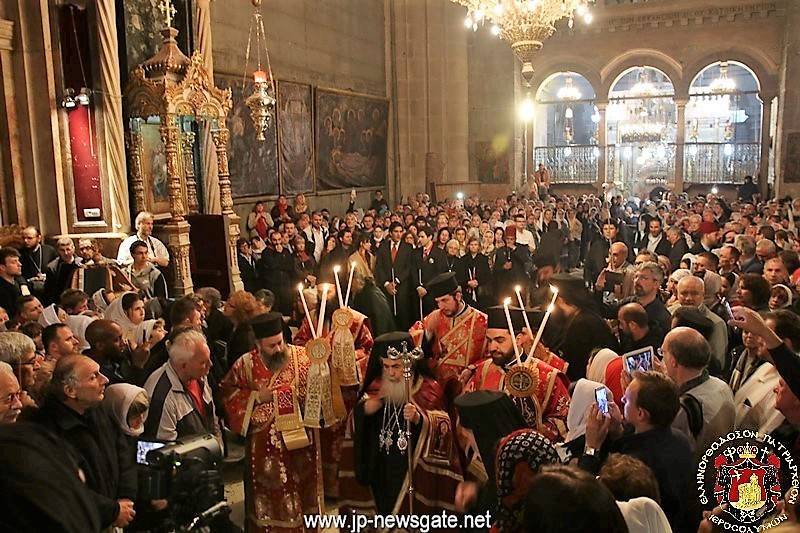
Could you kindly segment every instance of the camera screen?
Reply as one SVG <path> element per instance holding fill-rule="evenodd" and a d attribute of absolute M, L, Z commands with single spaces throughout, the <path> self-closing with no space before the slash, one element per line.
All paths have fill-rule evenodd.
<path fill-rule="evenodd" d="M 136 460 L 138 464 L 142 464 L 144 465 L 148 464 L 146 458 L 148 452 L 152 450 L 158 449 L 166 445 L 162 442 L 142 441 L 137 441 L 137 449 Z"/>
<path fill-rule="evenodd" d="M 624 355 L 624 362 L 626 371 L 631 374 L 636 371 L 646 372 L 652 369 L 652 364 L 653 348 L 647 348 L 642 350 L 638 350 L 629 354 Z"/>

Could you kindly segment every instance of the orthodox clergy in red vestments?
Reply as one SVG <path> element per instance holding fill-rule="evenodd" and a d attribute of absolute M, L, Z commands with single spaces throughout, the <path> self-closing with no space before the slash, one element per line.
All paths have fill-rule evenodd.
<path fill-rule="evenodd" d="M 570 399 L 567 377 L 548 364 L 535 358 L 523 359 L 522 368 L 518 368 L 514 347 L 508 325 L 508 320 L 503 305 L 488 309 L 487 348 L 487 359 L 477 364 L 465 390 L 469 391 L 487 390 L 496 391 L 504 391 L 509 394 L 522 413 L 529 427 L 538 431 L 554 442 L 563 441 L 566 435 L 566 422 Z M 509 308 L 518 346 L 525 344 L 527 335 L 522 333 L 525 324 L 521 308 Z"/>
<path fill-rule="evenodd" d="M 413 349 L 411 336 L 405 332 L 392 332 L 377 337 L 358 403 L 349 420 L 340 473 L 341 499 L 340 513 L 352 511 L 360 513 L 401 514 L 408 513 L 408 490 L 411 479 L 408 474 L 408 454 L 411 453 L 414 493 L 413 514 L 430 514 L 447 510 L 452 511 L 456 488 L 462 480 L 452 422 L 446 410 L 442 389 L 430 375 L 423 359 L 414 364 L 410 401 L 406 401 L 402 359 L 398 355 Z M 410 435 L 406 434 L 407 422 L 410 428 Z"/>
<path fill-rule="evenodd" d="M 269 313 L 255 317 L 251 323 L 257 342 L 256 348 L 238 359 L 221 383 L 226 411 L 231 430 L 246 437 L 246 466 L 244 476 L 246 519 L 246 531 L 305 531 L 303 515 L 321 513 L 322 490 L 317 430 L 305 429 L 301 407 L 305 402 L 310 361 L 304 348 L 284 344 L 282 332 L 282 318 L 280 313 Z"/>
<path fill-rule="evenodd" d="M 363 379 L 363 375 L 373 343 L 368 317 L 350 308 L 340 308 L 336 285 L 331 270 L 327 269 L 319 275 L 317 289 L 319 306 L 309 312 L 315 329 L 319 327 L 319 314 L 324 287 L 327 286 L 327 300 L 325 308 L 325 317 L 322 324 L 322 331 L 316 334 L 328 341 L 331 347 L 331 352 L 328 362 L 331 387 L 339 390 L 332 391 L 341 397 L 343 407 L 341 412 L 337 411 L 335 419 L 321 421 L 320 438 L 325 496 L 334 498 L 338 497 L 338 470 L 341 459 L 341 446 L 344 436 L 346 419 L 356 402 L 358 388 Z M 308 320 L 304 320 L 293 338 L 293 343 L 298 346 L 305 346 L 314 337 Z M 346 292 L 346 286 L 341 289 Z"/>
<path fill-rule="evenodd" d="M 414 324 L 410 330 L 416 345 L 422 347 L 429 359 L 429 363 L 438 381 L 445 389 L 445 394 L 449 401 L 461 392 L 462 385 L 459 378 L 464 369 L 483 358 L 487 320 L 487 315 L 475 309 L 465 303 L 454 273 L 448 272 L 435 277 L 426 284 L 427 293 L 432 295 L 438 307 L 421 321 Z"/>

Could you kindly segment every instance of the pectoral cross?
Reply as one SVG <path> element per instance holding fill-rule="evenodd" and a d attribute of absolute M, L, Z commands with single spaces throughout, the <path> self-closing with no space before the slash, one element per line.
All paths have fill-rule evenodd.
<path fill-rule="evenodd" d="M 158 5 L 158 9 L 162 14 L 165 19 L 166 25 L 167 27 L 171 27 L 172 22 L 173 18 L 176 14 L 176 8 L 172 5 L 171 0 L 160 0 Z"/>

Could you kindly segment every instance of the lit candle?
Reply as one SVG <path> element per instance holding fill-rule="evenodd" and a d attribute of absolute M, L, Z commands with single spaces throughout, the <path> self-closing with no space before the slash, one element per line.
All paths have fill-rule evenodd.
<path fill-rule="evenodd" d="M 346 294 L 344 302 L 345 307 L 347 307 L 349 303 L 349 299 L 351 288 L 354 272 L 356 264 L 355 261 L 350 263 L 350 269 L 348 282 L 347 287 Z"/>
<path fill-rule="evenodd" d="M 266 72 L 261 70 L 256 70 L 253 75 L 255 83 L 265 83 L 267 80 L 267 74 Z"/>
<path fill-rule="evenodd" d="M 514 331 L 512 319 L 511 318 L 509 306 L 511 302 L 511 298 L 504 298 L 504 308 L 508 326 L 512 341 L 516 358 L 518 364 L 521 364 L 520 353 L 519 348 L 516 341 L 516 336 Z"/>
<path fill-rule="evenodd" d="M 553 297 L 550 303 L 547 308 L 546 312 L 540 325 L 533 343 L 530 350 L 529 354 L 532 356 L 541 338 L 544 329 L 548 319 L 554 308 L 555 303 L 558 296 L 558 289 L 554 286 L 550 284 L 550 288 L 553 293 Z"/>
<path fill-rule="evenodd" d="M 320 335 L 322 334 L 324 321 L 325 311 L 330 284 L 322 284 L 322 300 L 319 306 L 319 313 L 317 334 Z"/>
<path fill-rule="evenodd" d="M 341 289 L 339 277 L 340 265 L 334 265 L 333 270 L 334 274 L 338 300 L 339 302 L 339 307 L 342 308 L 344 307 L 344 302 Z"/>
<path fill-rule="evenodd" d="M 313 338 L 317 338 L 317 334 L 315 330 L 314 326 L 304 294 L 304 287 L 302 283 L 298 283 L 298 289 L 303 307 Z"/>
<path fill-rule="evenodd" d="M 516 293 L 519 305 L 522 310 L 525 324 L 530 334 L 532 334 L 532 331 L 527 314 L 525 311 L 525 307 L 521 293 L 521 286 L 516 284 L 515 289 L 515 293 Z"/>

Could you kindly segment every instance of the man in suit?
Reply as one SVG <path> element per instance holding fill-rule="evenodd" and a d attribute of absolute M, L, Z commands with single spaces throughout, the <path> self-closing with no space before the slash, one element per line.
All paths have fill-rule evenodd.
<path fill-rule="evenodd" d="M 404 230 L 403 225 L 395 221 L 390 227 L 390 241 L 385 243 L 380 247 L 376 259 L 375 278 L 376 284 L 382 287 L 392 305 L 393 312 L 398 330 L 407 330 L 413 322 L 413 308 L 412 303 L 414 281 L 411 276 L 413 265 L 413 250 L 410 245 L 402 241 Z"/>
<path fill-rule="evenodd" d="M 434 245 L 434 232 L 429 226 L 418 229 L 417 247 L 414 251 L 414 267 L 413 274 L 418 297 L 422 299 L 422 306 L 423 314 L 420 320 L 426 316 L 436 308 L 436 303 L 433 297 L 427 293 L 425 286 L 428 282 L 439 274 L 448 271 L 447 256 L 443 250 Z"/>
<path fill-rule="evenodd" d="M 245 290 L 249 292 L 254 293 L 261 288 L 256 267 L 256 259 L 253 255 L 249 241 L 245 238 L 240 238 L 237 240 L 238 260 L 240 274 Z"/>
<path fill-rule="evenodd" d="M 670 261 L 670 264 L 673 270 L 678 269 L 682 258 L 689 251 L 689 247 L 687 243 L 682 229 L 678 226 L 672 226 L 666 230 L 666 238 L 671 247 L 667 255 Z"/>

